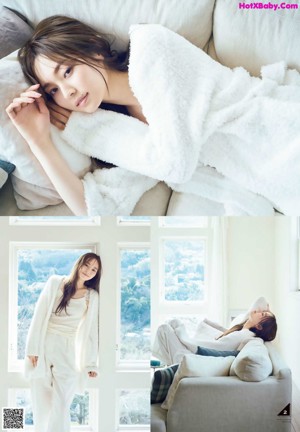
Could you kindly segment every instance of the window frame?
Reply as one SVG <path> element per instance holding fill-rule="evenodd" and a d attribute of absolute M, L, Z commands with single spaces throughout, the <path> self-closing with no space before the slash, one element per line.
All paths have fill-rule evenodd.
<path fill-rule="evenodd" d="M 76 226 L 80 227 L 89 226 L 101 226 L 101 216 L 87 217 L 84 219 L 78 219 L 73 216 L 66 216 L 64 220 L 54 216 L 47 219 L 35 219 L 35 217 L 26 217 L 29 219 L 22 218 L 18 216 L 9 216 L 9 224 L 16 226 L 37 226 L 35 227 L 42 226 Z"/>
<path fill-rule="evenodd" d="M 18 268 L 17 255 L 19 250 L 26 249 L 30 250 L 33 249 L 70 249 L 68 250 L 77 249 L 89 249 L 93 252 L 97 253 L 97 243 L 55 242 L 43 242 L 11 241 L 9 244 L 9 312 L 9 320 L 8 343 L 9 347 L 8 352 L 8 373 L 13 372 L 22 372 L 23 360 L 17 360 L 17 351 L 18 331 L 17 326 L 18 322 L 16 318 L 18 315 Z"/>

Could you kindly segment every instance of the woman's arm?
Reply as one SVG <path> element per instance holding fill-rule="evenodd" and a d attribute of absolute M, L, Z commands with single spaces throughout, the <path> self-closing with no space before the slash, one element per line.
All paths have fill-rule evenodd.
<path fill-rule="evenodd" d="M 55 147 L 50 136 L 50 118 L 49 111 L 40 93 L 36 91 L 39 85 L 34 85 L 24 92 L 7 107 L 6 111 L 15 126 L 26 141 L 37 158 L 40 162 L 49 178 L 60 195 L 75 215 L 87 215 L 87 209 L 84 197 L 84 190 L 82 182 L 71 170 Z"/>
<path fill-rule="evenodd" d="M 75 215 L 87 215 L 87 207 L 85 202 L 83 182 L 73 173 L 54 145 L 50 137 L 48 139 L 43 141 L 39 140 L 28 143 L 32 151 L 38 159 L 55 188 L 63 200 Z"/>
<path fill-rule="evenodd" d="M 40 338 L 42 333 L 42 329 L 45 323 L 45 321 L 49 312 L 48 297 L 49 299 L 49 290 L 51 290 L 52 284 L 52 276 L 47 281 L 41 293 L 35 306 L 33 316 L 30 325 L 27 337 L 26 344 L 26 354 L 30 359 L 34 367 L 33 357 L 37 357 L 36 360 L 37 361 L 40 354 Z"/>

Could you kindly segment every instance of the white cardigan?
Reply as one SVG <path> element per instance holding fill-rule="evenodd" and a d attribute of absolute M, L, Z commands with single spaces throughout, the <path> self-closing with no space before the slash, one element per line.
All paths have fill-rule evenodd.
<path fill-rule="evenodd" d="M 58 295 L 58 291 L 65 276 L 53 275 L 48 279 L 35 307 L 34 314 L 30 326 L 27 338 L 25 354 L 25 378 L 30 379 L 45 377 L 46 372 L 46 367 L 44 353 L 45 339 L 50 318 L 55 300 Z M 78 372 L 78 390 L 83 392 L 88 371 L 97 371 L 97 363 L 99 343 L 99 328 L 98 324 L 99 304 L 99 295 L 95 290 L 91 290 L 88 308 L 85 318 L 81 323 L 79 327 L 75 338 L 76 358 L 76 364 Z M 39 356 L 38 363 L 34 368 L 27 355 Z"/>

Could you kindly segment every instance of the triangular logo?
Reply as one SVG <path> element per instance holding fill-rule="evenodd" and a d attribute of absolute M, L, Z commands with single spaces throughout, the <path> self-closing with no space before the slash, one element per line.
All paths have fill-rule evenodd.
<path fill-rule="evenodd" d="M 290 416 L 290 404 L 289 404 L 277 415 L 280 416 Z"/>

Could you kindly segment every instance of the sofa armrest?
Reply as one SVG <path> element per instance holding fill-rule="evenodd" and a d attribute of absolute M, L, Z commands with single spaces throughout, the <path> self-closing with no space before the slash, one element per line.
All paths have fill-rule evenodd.
<path fill-rule="evenodd" d="M 278 379 L 282 379 L 287 378 L 291 376 L 291 371 L 281 356 L 272 342 L 266 342 L 265 345 L 267 347 L 273 366 L 273 375 L 275 375 Z"/>
<path fill-rule="evenodd" d="M 186 429 L 190 432 L 209 431 L 252 432 L 258 430 L 262 430 L 266 432 L 290 432 L 290 416 L 284 416 L 280 418 L 279 414 L 291 401 L 291 379 L 279 380 L 275 376 L 271 376 L 260 382 L 245 382 L 236 377 L 217 377 L 185 378 L 180 381 L 172 406 L 168 412 L 167 418 L 168 432 L 181 432 Z"/>

